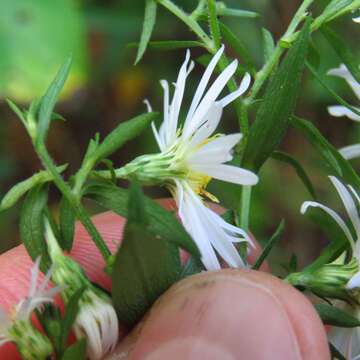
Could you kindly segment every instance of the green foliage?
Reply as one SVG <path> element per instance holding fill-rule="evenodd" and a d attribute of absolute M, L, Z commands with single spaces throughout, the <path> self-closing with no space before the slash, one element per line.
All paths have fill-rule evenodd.
<path fill-rule="evenodd" d="M 32 259 L 35 260 L 40 254 L 41 258 L 41 262 L 40 267 L 42 272 L 46 273 L 51 264 L 44 235 L 44 211 L 46 206 L 48 187 L 41 185 L 37 185 L 30 190 L 24 202 L 20 219 L 20 234 L 27 251 Z"/>
<path fill-rule="evenodd" d="M 360 321 L 349 312 L 339 308 L 332 306 L 324 304 L 313 304 L 318 314 L 325 325 L 338 326 L 348 328 L 360 326 Z"/>
<path fill-rule="evenodd" d="M 184 278 L 195 274 L 205 270 L 205 269 L 200 259 L 193 257 L 195 256 L 190 256 L 185 263 L 181 272 L 180 277 L 180 278 Z"/>
<path fill-rule="evenodd" d="M 66 197 L 62 197 L 60 205 L 60 228 L 61 236 L 58 238 L 62 240 L 58 244 L 65 250 L 70 252 L 72 247 L 74 235 L 75 227 L 75 213 L 73 208 L 70 203 Z"/>
<path fill-rule="evenodd" d="M 339 57 L 354 77 L 360 84 L 360 75 L 359 62 L 360 64 L 359 58 L 355 56 L 347 43 L 344 39 L 328 26 L 324 25 L 321 27 L 321 31 L 336 52 Z"/>
<path fill-rule="evenodd" d="M 308 19 L 294 43 L 277 71 L 270 81 L 264 95 L 264 99 L 257 112 L 255 122 L 251 126 L 243 159 L 243 165 L 248 168 L 258 171 L 262 165 L 271 154 L 281 140 L 284 134 L 295 107 L 296 99 L 304 65 L 309 41 L 309 35 L 310 19 Z"/>
<path fill-rule="evenodd" d="M 125 227 L 122 244 L 117 253 L 112 273 L 112 292 L 113 300 L 120 322 L 131 328 L 136 324 L 160 295 L 175 282 L 179 279 L 180 271 L 180 260 L 178 248 L 167 241 L 159 234 L 154 233 L 151 229 L 150 224 L 152 220 L 146 208 L 146 204 L 140 188 L 136 183 L 132 183 L 128 203 L 128 220 Z"/>
<path fill-rule="evenodd" d="M 310 194 L 313 198 L 316 198 L 315 192 L 311 182 L 308 176 L 303 168 L 300 163 L 296 160 L 290 155 L 284 152 L 276 151 L 274 151 L 271 155 L 271 157 L 275 159 L 286 163 L 292 166 L 295 170 L 298 176 L 305 186 Z"/>
<path fill-rule="evenodd" d="M 156 18 L 157 4 L 156 0 L 146 0 L 145 5 L 145 12 L 142 32 L 138 51 L 135 62 L 135 65 L 140 61 L 146 49 L 152 33 L 155 23 Z"/>
<path fill-rule="evenodd" d="M 255 263 L 252 267 L 253 270 L 257 270 L 259 269 L 266 258 L 275 244 L 283 230 L 285 225 L 285 221 L 282 219 L 277 229 L 267 243 L 259 257 L 257 259 Z"/>
<path fill-rule="evenodd" d="M 148 43 L 148 47 L 152 49 L 159 50 L 172 50 L 185 48 L 198 47 L 203 47 L 202 43 L 198 41 L 179 41 L 175 40 L 173 41 L 152 41 Z M 129 43 L 128 46 L 131 47 L 138 47 L 140 43 Z"/>
<path fill-rule="evenodd" d="M 330 173 L 342 179 L 346 182 L 354 185 L 358 187 L 360 186 L 360 179 L 348 161 L 345 160 L 335 147 L 334 147 L 326 140 L 315 126 L 310 122 L 306 120 L 295 117 L 291 117 L 291 123 L 297 130 L 301 132 L 304 137 L 317 149 L 319 154 L 321 155 L 329 169 Z"/>
<path fill-rule="evenodd" d="M 264 63 L 265 63 L 269 60 L 275 49 L 275 45 L 274 40 L 271 33 L 266 29 L 264 28 L 262 28 L 263 39 L 264 43 Z"/>
<path fill-rule="evenodd" d="M 149 225 L 149 229 L 152 233 L 160 235 L 161 238 L 174 245 L 182 248 L 194 256 L 199 257 L 199 252 L 194 242 L 176 218 L 171 212 L 166 210 L 159 204 L 155 201 L 147 197 L 144 197 L 145 209 L 147 215 L 150 220 Z M 124 217 L 128 218 L 128 213 L 129 191 L 115 186 L 112 184 L 96 184 L 87 186 L 84 192 L 84 196 L 94 200 L 106 208 L 115 212 Z"/>
<path fill-rule="evenodd" d="M 52 115 L 55 104 L 58 98 L 67 78 L 69 74 L 72 61 L 72 56 L 69 56 L 64 63 L 42 99 L 40 104 L 38 125 L 37 130 L 37 142 L 45 142 L 49 126 L 52 119 Z"/>
<path fill-rule="evenodd" d="M 86 359 L 87 340 L 86 338 L 82 338 L 74 344 L 67 348 L 61 360 L 77 360 Z"/>

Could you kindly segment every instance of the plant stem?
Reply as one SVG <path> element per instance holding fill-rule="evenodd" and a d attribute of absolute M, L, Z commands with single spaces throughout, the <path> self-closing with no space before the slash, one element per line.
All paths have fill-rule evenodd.
<path fill-rule="evenodd" d="M 242 229 L 247 232 L 248 232 L 249 226 L 249 215 L 250 211 L 251 193 L 252 188 L 253 187 L 244 185 L 242 188 L 241 197 L 241 201 L 239 205 L 240 209 L 239 214 L 240 212 L 239 227 Z"/>
<path fill-rule="evenodd" d="M 172 1 L 168 0 L 157 0 L 157 2 L 165 7 L 171 12 L 184 22 L 203 42 L 207 49 L 212 49 L 214 52 L 214 44 L 213 42 L 200 26 L 194 19 L 194 18 L 190 16 L 187 14 L 175 4 Z"/>
<path fill-rule="evenodd" d="M 77 216 L 93 240 L 106 262 L 111 253 L 98 231 L 89 217 L 86 212 L 84 208 L 77 197 L 73 194 L 71 190 L 62 178 L 58 172 L 44 144 L 42 142 L 36 146 L 37 152 L 45 168 L 52 174 L 54 178 L 54 182 L 59 189 L 62 193 L 68 200 L 74 209 Z"/>
<path fill-rule="evenodd" d="M 190 17 L 196 21 L 198 17 L 202 12 L 205 6 L 207 0 L 199 0 L 198 4 L 196 8 L 190 15 Z"/>
<path fill-rule="evenodd" d="M 249 104 L 253 101 L 261 88 L 265 81 L 271 73 L 273 69 L 277 64 L 280 57 L 286 48 L 280 46 L 281 41 L 286 41 L 290 39 L 299 24 L 303 19 L 307 9 L 311 4 L 314 0 L 304 0 L 302 4 L 299 8 L 295 14 L 286 31 L 282 38 L 278 42 L 270 58 L 264 65 L 261 70 L 257 74 L 255 80 L 248 97 L 246 99 L 246 103 Z"/>

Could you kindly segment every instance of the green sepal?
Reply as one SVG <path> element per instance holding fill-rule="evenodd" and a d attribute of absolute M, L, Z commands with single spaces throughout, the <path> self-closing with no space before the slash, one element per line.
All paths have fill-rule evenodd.
<path fill-rule="evenodd" d="M 176 218 L 172 212 L 166 210 L 159 204 L 155 201 L 145 196 L 144 195 L 145 208 L 149 218 L 149 229 L 153 234 L 158 234 L 166 241 L 185 250 L 189 253 L 197 257 L 201 257 L 199 251 L 196 245 L 190 236 Z M 128 211 L 129 191 L 118 187 L 112 184 L 96 184 L 87 186 L 84 190 L 84 196 L 94 200 L 107 209 L 113 211 L 126 218 L 128 217 Z"/>
<path fill-rule="evenodd" d="M 112 273 L 112 296 L 114 305 L 121 323 L 131 329 L 149 309 L 158 297 L 179 279 L 181 269 L 179 252 L 178 248 L 163 239 L 161 235 L 155 233 L 150 230 L 150 215 L 146 206 L 146 200 L 142 193 L 139 185 L 132 181 L 128 203 L 128 220 L 125 227 L 121 246 L 117 253 Z"/>
<path fill-rule="evenodd" d="M 67 348 L 61 360 L 85 360 L 86 358 L 87 343 L 87 339 L 84 337 L 76 342 L 76 343 Z"/>
<path fill-rule="evenodd" d="M 20 235 L 26 249 L 33 261 L 39 256 L 41 256 L 40 270 L 44 273 L 46 273 L 50 266 L 51 262 L 47 249 L 46 241 L 44 235 L 44 215 L 47 201 L 48 187 L 45 185 L 37 185 L 31 189 L 27 195 L 23 205 L 23 207 L 20 218 Z"/>
<path fill-rule="evenodd" d="M 324 325 L 329 325 L 347 328 L 357 327 L 360 326 L 360 321 L 349 312 L 339 308 L 332 306 L 324 304 L 313 304 L 313 305 L 321 319 Z"/>
<path fill-rule="evenodd" d="M 264 98 L 258 109 L 254 123 L 250 128 L 248 139 L 243 158 L 243 166 L 257 172 L 263 164 L 279 144 L 288 126 L 289 120 L 294 110 L 297 96 L 302 76 L 309 40 L 310 23 L 311 19 L 308 18 L 294 43 L 282 62 L 274 76 L 270 80 L 270 82 L 265 91 Z"/>
<path fill-rule="evenodd" d="M 157 2 L 154 0 L 145 0 L 145 10 L 143 26 L 138 50 L 135 62 L 135 65 L 140 61 L 146 49 L 152 33 L 155 24 L 156 18 L 157 6 Z"/>

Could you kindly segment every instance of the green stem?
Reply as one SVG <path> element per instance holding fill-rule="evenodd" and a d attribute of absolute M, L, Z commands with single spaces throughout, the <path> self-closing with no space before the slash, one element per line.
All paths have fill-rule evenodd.
<path fill-rule="evenodd" d="M 242 229 L 247 232 L 248 232 L 249 226 L 249 215 L 250 211 L 251 193 L 252 188 L 253 187 L 244 185 L 242 188 L 241 197 L 241 201 L 239 205 L 240 209 L 239 214 L 240 212 L 239 227 Z"/>
<path fill-rule="evenodd" d="M 72 192 L 71 190 L 62 178 L 58 172 L 49 154 L 48 153 L 44 144 L 40 143 L 36 148 L 38 154 L 45 168 L 50 172 L 51 172 L 54 178 L 54 182 L 61 192 L 68 200 L 74 209 L 77 216 L 93 240 L 95 244 L 106 261 L 111 254 L 107 246 L 89 217 L 86 212 L 84 208 L 76 196 Z"/>
<path fill-rule="evenodd" d="M 268 61 L 264 65 L 261 70 L 257 74 L 255 80 L 248 97 L 247 96 L 246 101 L 249 105 L 253 101 L 261 88 L 265 81 L 271 73 L 273 69 L 277 64 L 280 57 L 286 48 L 280 46 L 281 41 L 288 41 L 291 37 L 299 24 L 303 19 L 306 11 L 313 1 L 314 0 L 304 0 L 302 4 L 297 11 L 289 25 L 285 33 L 276 46 L 274 51 Z"/>
<path fill-rule="evenodd" d="M 207 0 L 199 0 L 199 2 L 195 10 L 191 13 L 190 17 L 196 21 L 199 16 L 202 12 L 205 7 L 206 3 Z"/>
<path fill-rule="evenodd" d="M 216 8 L 215 0 L 208 0 L 209 21 L 210 29 L 212 36 L 215 48 L 219 49 L 220 45 L 220 31 L 218 21 L 217 19 Z"/>
<path fill-rule="evenodd" d="M 175 4 L 172 1 L 168 0 L 157 0 L 157 2 L 165 7 L 171 12 L 185 23 L 203 42 L 207 49 L 211 49 L 214 50 L 214 46 L 213 42 L 200 26 L 194 19 L 194 18 L 190 16 L 187 14 Z"/>

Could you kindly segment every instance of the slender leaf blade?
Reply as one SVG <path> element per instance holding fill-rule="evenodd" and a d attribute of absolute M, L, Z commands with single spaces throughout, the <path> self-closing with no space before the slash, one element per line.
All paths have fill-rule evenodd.
<path fill-rule="evenodd" d="M 86 359 L 87 341 L 85 337 L 79 340 L 74 344 L 67 348 L 61 360 L 73 360 Z"/>
<path fill-rule="evenodd" d="M 264 44 L 264 63 L 266 63 L 268 61 L 275 49 L 275 43 L 271 33 L 266 29 L 264 28 L 262 28 L 262 32 Z"/>
<path fill-rule="evenodd" d="M 180 269 L 180 258 L 178 249 L 172 244 L 166 241 L 158 234 L 156 235 L 149 230 L 150 214 L 146 211 L 145 200 L 138 185 L 133 183 L 130 190 L 130 194 L 128 202 L 128 211 L 129 217 L 124 230 L 124 234 L 122 244 L 117 253 L 112 273 L 112 295 L 115 308 L 119 317 L 120 322 L 130 328 L 134 326 L 148 310 L 158 297 L 179 279 Z"/>
<path fill-rule="evenodd" d="M 152 233 L 161 235 L 163 239 L 185 250 L 196 257 L 200 257 L 199 250 L 192 239 L 172 213 L 166 210 L 159 204 L 155 201 L 147 197 L 144 197 L 146 212 L 149 218 L 149 229 Z M 129 200 L 129 191 L 118 187 L 112 184 L 96 184 L 94 185 L 89 185 L 84 191 L 84 196 L 96 201 L 107 209 L 112 210 L 122 216 L 128 218 L 128 209 L 127 205 Z"/>
<path fill-rule="evenodd" d="M 313 305 L 324 324 L 325 325 L 330 325 L 348 328 L 360 326 L 360 321 L 349 312 L 339 308 L 332 306 L 324 304 L 313 304 Z"/>
<path fill-rule="evenodd" d="M 143 131 L 145 130 L 158 114 L 159 113 L 154 112 L 150 112 L 138 116 L 120 124 L 109 134 L 97 148 L 93 155 L 96 159 L 95 162 L 98 162 L 107 157 L 115 151 L 119 149 L 123 144 L 139 135 Z"/>
<path fill-rule="evenodd" d="M 44 235 L 44 213 L 47 201 L 47 193 L 48 191 L 47 186 L 38 185 L 30 190 L 24 202 L 20 218 L 20 232 L 21 238 L 31 258 L 34 260 L 39 256 L 41 256 L 41 260 L 40 269 L 45 273 L 49 269 L 51 262 L 47 249 L 47 247 Z"/>
<path fill-rule="evenodd" d="M 360 78 L 359 59 L 354 55 L 347 42 L 333 30 L 329 26 L 323 25 L 320 29 L 322 33 L 331 45 L 338 55 L 342 61 L 346 66 L 357 81 L 360 84 Z"/>
<path fill-rule="evenodd" d="M 299 162 L 296 160 L 290 155 L 286 153 L 278 151 L 274 151 L 271 156 L 271 157 L 275 159 L 286 163 L 292 166 L 295 170 L 298 176 L 305 186 L 310 194 L 313 198 L 316 198 L 315 191 L 309 178 L 307 174 Z"/>
<path fill-rule="evenodd" d="M 152 33 L 155 23 L 156 19 L 157 3 L 155 0 L 146 0 L 145 5 L 145 10 L 143 26 L 142 32 L 141 36 L 138 50 L 135 62 L 135 65 L 140 61 L 146 49 Z"/>
<path fill-rule="evenodd" d="M 69 252 L 71 251 L 73 242 L 75 227 L 75 212 L 73 208 L 67 198 L 64 195 L 61 200 L 60 207 L 60 224 L 61 242 L 60 244 L 63 249 Z"/>
<path fill-rule="evenodd" d="M 58 98 L 67 78 L 69 74 L 72 61 L 72 56 L 70 55 L 65 61 L 42 99 L 39 111 L 39 118 L 37 130 L 37 142 L 40 141 L 46 142 L 45 141 L 47 133 L 51 120 L 55 104 Z"/>
<path fill-rule="evenodd" d="M 243 158 L 243 165 L 248 168 L 258 171 L 262 165 L 279 144 L 287 128 L 291 116 L 295 107 L 296 99 L 302 76 L 309 40 L 309 33 L 310 19 L 308 19 L 299 34 L 299 35 L 275 74 L 270 81 L 264 95 L 264 99 L 257 112 L 256 119 L 250 129 L 248 139 Z"/>

